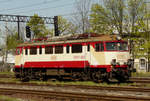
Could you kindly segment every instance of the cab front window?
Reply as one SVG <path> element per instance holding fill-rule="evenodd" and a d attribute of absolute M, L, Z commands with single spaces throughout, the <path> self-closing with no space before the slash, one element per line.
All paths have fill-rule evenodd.
<path fill-rule="evenodd" d="M 127 42 L 106 42 L 106 50 L 109 51 L 127 51 L 128 50 L 128 46 Z"/>
<path fill-rule="evenodd" d="M 112 51 L 117 50 L 117 46 L 115 42 L 107 42 L 106 44 L 106 48 L 108 51 Z"/>
<path fill-rule="evenodd" d="M 124 42 L 120 42 L 122 43 L 117 43 L 120 45 L 118 46 L 120 51 L 127 51 L 128 49 L 128 44 Z"/>

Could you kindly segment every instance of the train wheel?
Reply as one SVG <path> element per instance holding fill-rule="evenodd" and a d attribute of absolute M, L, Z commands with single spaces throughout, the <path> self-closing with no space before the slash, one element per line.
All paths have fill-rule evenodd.
<path fill-rule="evenodd" d="M 119 83 L 123 83 L 128 81 L 129 80 L 129 76 L 126 72 L 122 71 L 120 71 L 120 73 L 116 76 L 118 77 L 116 77 L 119 82 Z"/>
<path fill-rule="evenodd" d="M 48 81 L 48 77 L 45 75 L 43 75 L 43 81 Z"/>
<path fill-rule="evenodd" d="M 38 77 L 40 81 L 44 81 L 44 76 L 42 72 L 43 71 L 39 71 L 38 73 Z"/>
<path fill-rule="evenodd" d="M 30 80 L 28 76 L 22 75 L 20 78 L 21 81 L 24 82 L 28 82 Z"/>
<path fill-rule="evenodd" d="M 110 74 L 105 72 L 106 73 L 101 74 L 103 75 L 102 79 L 103 77 L 103 82 L 110 83 L 109 79 L 110 75 L 109 77 Z"/>
<path fill-rule="evenodd" d="M 102 82 L 101 74 L 100 71 L 98 72 L 94 72 L 92 73 L 92 77 L 91 77 L 94 82 L 98 83 Z"/>
<path fill-rule="evenodd" d="M 15 73 L 15 77 L 18 78 L 20 78 L 20 74 L 19 73 Z"/>
<path fill-rule="evenodd" d="M 73 81 L 78 81 L 82 78 L 80 78 L 80 74 L 78 72 L 74 72 L 73 71 L 72 76 Z"/>
<path fill-rule="evenodd" d="M 81 77 L 82 77 L 82 81 L 86 81 L 89 80 L 89 77 L 86 73 L 82 72 Z"/>

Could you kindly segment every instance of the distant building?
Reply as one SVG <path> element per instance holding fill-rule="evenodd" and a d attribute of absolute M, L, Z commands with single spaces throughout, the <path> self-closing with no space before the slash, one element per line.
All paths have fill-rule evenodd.
<path fill-rule="evenodd" d="M 134 64 L 134 68 L 136 68 L 137 72 L 149 72 L 150 69 L 148 67 L 148 59 L 145 58 L 145 57 L 141 57 L 137 59 L 135 59 Z"/>

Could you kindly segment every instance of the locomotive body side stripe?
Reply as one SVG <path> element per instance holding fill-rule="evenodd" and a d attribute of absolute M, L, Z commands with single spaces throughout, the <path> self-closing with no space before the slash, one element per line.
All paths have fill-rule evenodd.
<path fill-rule="evenodd" d="M 21 68 L 21 66 L 19 65 L 15 65 L 14 68 Z"/>
<path fill-rule="evenodd" d="M 90 66 L 89 65 L 88 61 L 55 61 L 53 62 L 25 62 L 24 67 L 25 68 L 32 68 L 30 67 L 35 68 L 82 68 Z"/>

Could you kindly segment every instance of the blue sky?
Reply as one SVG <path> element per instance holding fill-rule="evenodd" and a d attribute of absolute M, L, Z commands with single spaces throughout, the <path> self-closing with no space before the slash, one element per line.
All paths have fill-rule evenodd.
<path fill-rule="evenodd" d="M 71 13 L 73 13 L 75 9 L 75 1 L 77 0 L 0 0 L 0 14 L 6 14 L 23 15 L 32 15 L 36 13 L 37 14 L 40 16 L 46 16 L 51 17 L 57 15 L 65 15 Z M 98 2 L 101 0 L 90 0 L 93 2 Z"/>
<path fill-rule="evenodd" d="M 75 13 L 75 1 L 77 0 L 0 0 L 0 14 L 18 15 L 22 15 L 31 16 L 35 14 L 38 14 L 40 16 L 52 17 L 58 15 L 62 15 L 66 18 L 68 19 L 73 16 L 69 14 L 74 13 Z M 2 30 L 2 33 L 0 35 L 0 43 L 4 43 L 2 42 L 6 34 L 5 30 L 6 30 L 5 26 L 8 26 L 8 28 L 15 27 L 17 32 L 17 23 L 13 23 L 7 22 L 9 23 L 3 22 L 1 20 L 0 25 L 0 33 Z M 98 3 L 102 0 L 91 0 L 93 4 L 94 3 Z"/>

